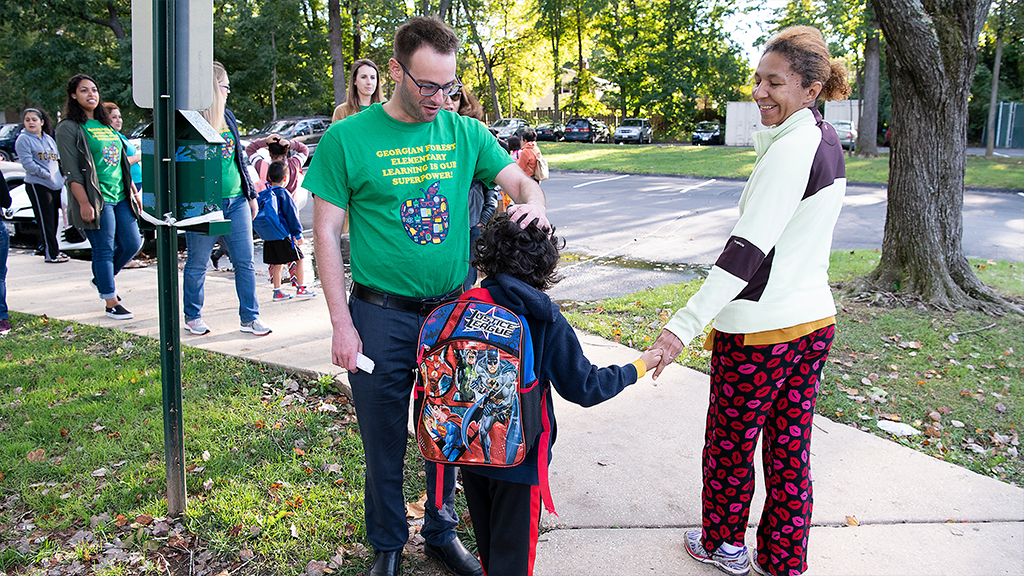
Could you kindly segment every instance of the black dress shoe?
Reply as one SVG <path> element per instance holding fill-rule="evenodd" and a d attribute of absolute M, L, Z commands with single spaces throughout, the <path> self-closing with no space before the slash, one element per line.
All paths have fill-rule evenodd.
<path fill-rule="evenodd" d="M 396 550 L 385 552 L 377 552 L 369 570 L 365 576 L 400 576 L 401 572 L 401 550 Z"/>
<path fill-rule="evenodd" d="M 468 551 L 457 537 L 444 546 L 434 546 L 428 543 L 424 543 L 424 550 L 427 556 L 441 561 L 449 572 L 457 576 L 483 576 L 483 570 L 477 557 Z"/>

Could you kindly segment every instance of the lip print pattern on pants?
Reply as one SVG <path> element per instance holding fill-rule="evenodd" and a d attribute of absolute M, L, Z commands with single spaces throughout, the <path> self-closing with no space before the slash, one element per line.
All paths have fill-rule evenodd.
<path fill-rule="evenodd" d="M 703 460 L 704 486 L 702 496 L 703 544 L 710 554 L 723 543 L 742 546 L 755 484 L 753 460 L 758 437 L 764 431 L 762 454 L 767 496 L 757 533 L 757 555 L 772 575 L 795 576 L 807 570 L 806 549 L 813 503 L 809 463 L 812 422 L 821 373 L 836 330 L 834 324 L 787 343 L 759 346 L 743 346 L 743 335 L 720 333 L 716 335 L 711 367 L 711 388 Z"/>

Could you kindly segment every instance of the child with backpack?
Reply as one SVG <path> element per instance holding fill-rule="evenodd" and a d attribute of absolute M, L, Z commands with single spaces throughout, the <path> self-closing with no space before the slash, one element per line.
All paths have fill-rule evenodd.
<path fill-rule="evenodd" d="M 303 243 L 302 230 L 293 198 L 284 186 L 288 178 L 286 165 L 281 161 L 270 163 L 267 173 L 267 186 L 260 192 L 257 200 L 259 208 L 258 214 L 253 221 L 253 229 L 264 241 L 263 249 L 264 263 L 271 265 L 271 275 L 274 289 L 272 301 L 279 302 L 292 299 L 293 295 L 284 293 L 281 289 L 282 271 L 291 262 L 297 262 L 295 275 L 298 283 L 296 296 L 300 298 L 310 298 L 317 295 L 305 285 L 304 278 L 303 254 L 299 248 Z"/>
<path fill-rule="evenodd" d="M 417 430 L 421 453 L 440 467 L 447 462 L 459 465 L 484 573 L 490 576 L 532 575 L 535 557 L 541 504 L 554 511 L 546 479 L 555 422 L 549 385 L 567 400 L 588 407 L 611 398 L 660 363 L 661 350 L 649 350 L 630 365 L 599 368 L 586 359 L 574 331 L 545 292 L 558 281 L 559 239 L 532 223 L 524 229 L 501 212 L 484 227 L 473 263 L 488 278 L 458 301 L 439 307 L 426 321 L 420 335 L 420 381 L 417 387 Z M 481 465 L 464 464 L 471 459 Z"/>

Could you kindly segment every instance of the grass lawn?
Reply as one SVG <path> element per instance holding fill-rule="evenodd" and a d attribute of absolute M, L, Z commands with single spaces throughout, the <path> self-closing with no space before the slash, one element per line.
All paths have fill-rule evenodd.
<path fill-rule="evenodd" d="M 629 173 L 689 175 L 707 178 L 720 177 L 745 179 L 751 174 L 756 158 L 753 148 L 742 147 L 657 145 L 649 146 L 542 142 L 540 146 L 552 169 L 562 170 L 624 172 Z M 989 158 L 968 156 L 965 180 L 967 186 L 1007 189 L 1024 189 L 1024 158 Z M 889 166 L 888 153 L 877 159 L 862 159 L 846 155 L 847 178 L 850 182 L 887 183 Z"/>
<path fill-rule="evenodd" d="M 186 518 L 177 522 L 160 517 L 166 512 L 162 396 L 158 342 L 115 330 L 14 313 L 14 330 L 0 341 L 0 431 L 0 571 L 20 570 L 42 574 L 58 565 L 61 574 L 77 574 L 75 565 L 104 576 L 163 573 L 190 574 L 197 566 L 215 574 L 305 574 L 308 561 L 333 562 L 334 574 L 362 575 L 373 555 L 366 542 L 363 515 L 364 457 L 353 410 L 345 397 L 335 394 L 330 377 L 314 380 L 290 377 L 277 368 L 185 347 L 182 368 L 188 507 Z M 416 502 L 426 486 L 415 443 L 409 444 L 406 489 L 407 502 Z M 406 569 L 424 570 L 425 557 L 406 554 Z"/>
<path fill-rule="evenodd" d="M 921 434 L 895 440 L 917 450 L 1019 486 L 1024 485 L 1024 460 L 1020 459 L 1017 423 L 1024 422 L 1024 362 L 1018 349 L 1024 341 L 1024 317 L 1013 315 L 999 318 L 968 312 L 951 314 L 908 309 L 884 309 L 840 300 L 842 306 L 837 317 L 837 334 L 823 378 L 816 412 L 880 436 L 894 438 L 876 425 L 882 419 L 914 426 Z M 668 316 L 684 304 L 701 285 L 701 279 L 687 283 L 654 288 L 626 296 L 589 303 L 564 313 L 572 325 L 641 350 L 654 342 Z M 986 283 L 1007 294 L 1024 298 L 1024 264 L 1004 261 L 972 260 L 977 274 Z M 832 252 L 831 281 L 844 281 L 872 270 L 879 253 L 873 251 Z M 696 338 L 678 358 L 677 363 L 708 373 L 710 353 L 702 349 L 703 335 Z"/>

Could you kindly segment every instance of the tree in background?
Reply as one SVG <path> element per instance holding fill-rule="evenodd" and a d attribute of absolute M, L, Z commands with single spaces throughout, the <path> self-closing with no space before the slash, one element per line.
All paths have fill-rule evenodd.
<path fill-rule="evenodd" d="M 739 97 L 742 88 L 750 79 L 750 71 L 738 47 L 731 40 L 723 28 L 723 18 L 734 9 L 732 1 L 706 2 L 695 0 L 657 1 L 648 22 L 655 28 L 646 51 L 646 60 L 643 72 L 647 80 L 635 106 L 653 115 L 661 115 L 665 126 L 677 132 L 674 136 L 689 130 L 700 104 L 711 101 L 720 104 Z"/>
<path fill-rule="evenodd" d="M 537 28 L 543 35 L 551 50 L 551 56 L 554 106 L 554 110 L 560 110 L 560 103 L 561 81 L 563 66 L 560 57 L 560 52 L 563 37 L 568 26 L 566 19 L 566 0 L 536 0 L 535 8 L 538 15 Z"/>
<path fill-rule="evenodd" d="M 249 128 L 257 128 L 274 117 L 279 109 L 282 115 L 330 114 L 334 107 L 326 22 L 323 3 L 317 0 L 218 0 L 215 12 L 214 54 L 225 66 L 232 80 L 231 108 L 242 123 Z"/>
<path fill-rule="evenodd" d="M 970 102 L 971 119 L 968 131 L 969 141 L 983 141 L 986 147 L 986 157 L 994 155 L 995 137 L 997 130 L 995 126 L 998 103 L 1002 101 L 1024 101 L 1024 3 L 1019 1 L 1002 0 L 994 2 L 984 31 L 981 38 L 980 59 Z"/>
<path fill-rule="evenodd" d="M 104 100 L 117 103 L 125 116 L 125 125 L 130 126 L 142 116 L 131 98 L 130 0 L 40 0 L 35 2 L 0 2 L 0 86 L 0 107 L 20 109 L 30 105 L 42 106 L 54 116 L 62 109 L 66 96 L 65 87 L 68 79 L 76 73 L 87 73 L 98 81 Z"/>
<path fill-rule="evenodd" d="M 924 4 L 910 0 L 870 0 L 888 44 L 887 61 L 892 91 L 900 96 L 893 104 L 893 133 L 890 160 L 887 213 L 881 257 L 878 266 L 864 280 L 869 289 L 917 298 L 941 309 L 953 310 L 964 308 L 1000 313 L 1009 310 L 1024 311 L 1020 306 L 1005 301 L 978 280 L 962 250 L 962 217 L 967 136 L 968 100 L 978 58 L 978 40 L 988 13 L 989 0 L 961 0 Z"/>

